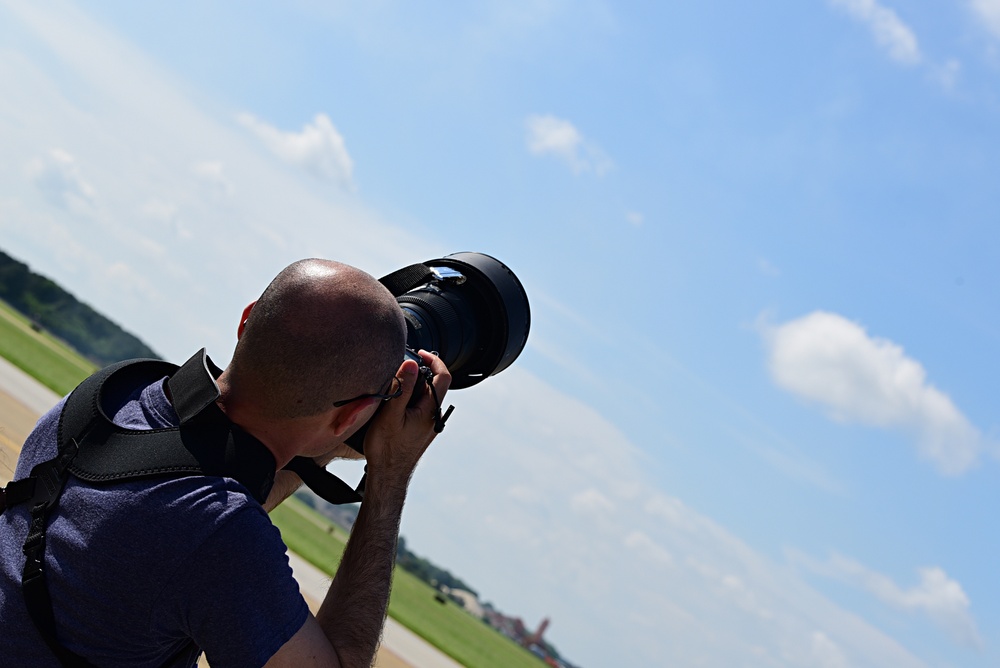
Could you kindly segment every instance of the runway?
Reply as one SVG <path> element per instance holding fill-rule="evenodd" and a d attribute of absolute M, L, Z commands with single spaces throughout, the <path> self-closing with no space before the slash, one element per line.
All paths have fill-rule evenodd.
<path fill-rule="evenodd" d="M 0 358 L 0 484 L 6 484 L 12 478 L 20 448 L 39 417 L 57 403 L 60 397 L 11 364 L 5 358 Z"/>
<path fill-rule="evenodd" d="M 60 397 L 40 384 L 4 359 L 0 357 L 0 485 L 5 485 L 13 476 L 20 448 L 39 417 L 57 403 Z M 457 663 L 389 617 L 384 628 L 383 639 L 375 664 L 376 668 L 462 668 Z M 317 610 L 330 582 L 329 577 L 290 551 L 289 558 L 301 591 L 313 611 Z M 209 665 L 203 661 L 200 665 Z"/>

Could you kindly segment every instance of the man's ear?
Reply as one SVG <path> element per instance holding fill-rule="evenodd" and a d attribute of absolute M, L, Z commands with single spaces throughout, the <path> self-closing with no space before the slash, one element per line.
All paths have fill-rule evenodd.
<path fill-rule="evenodd" d="M 340 437 L 350 429 L 360 419 L 361 414 L 370 406 L 380 400 L 376 398 L 368 398 L 354 401 L 344 406 L 339 407 L 332 416 L 330 423 L 331 428 L 335 437 Z"/>
<path fill-rule="evenodd" d="M 242 337 L 249 315 L 252 309 L 256 305 L 256 300 L 246 306 L 242 314 L 238 328 L 237 335 L 238 339 Z"/>

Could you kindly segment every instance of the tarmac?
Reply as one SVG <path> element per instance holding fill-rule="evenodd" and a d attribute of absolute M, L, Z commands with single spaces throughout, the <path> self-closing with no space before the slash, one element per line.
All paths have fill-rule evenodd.
<path fill-rule="evenodd" d="M 4 359 L 0 357 L 0 485 L 5 485 L 13 476 L 20 447 L 40 416 L 57 403 L 60 397 Z M 374 666 L 378 668 L 463 668 L 459 664 L 391 618 L 386 619 L 382 641 Z M 289 560 L 303 595 L 312 610 L 316 612 L 329 586 L 331 578 L 290 551 Z M 204 659 L 199 666 L 208 666 Z"/>

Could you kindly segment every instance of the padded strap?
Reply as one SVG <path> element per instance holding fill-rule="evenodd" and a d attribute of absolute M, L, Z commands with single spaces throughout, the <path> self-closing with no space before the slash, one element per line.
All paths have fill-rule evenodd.
<path fill-rule="evenodd" d="M 0 488 L 0 514 L 7 508 L 14 506 L 29 500 L 33 497 L 36 479 L 29 477 L 10 482 L 5 488 Z"/>
<path fill-rule="evenodd" d="M 84 437 L 80 439 L 80 452 L 69 468 L 75 476 L 92 483 L 105 483 L 172 474 L 210 475 L 232 477 L 245 486 L 259 503 L 263 504 L 271 490 L 276 465 L 273 455 L 264 445 L 229 420 L 214 401 L 219 397 L 214 375 L 221 372 L 201 350 L 179 368 L 159 362 L 138 362 L 108 376 L 101 394 L 111 391 L 120 383 L 152 382 L 169 372 L 168 386 L 173 398 L 180 398 L 181 427 L 152 430 L 132 430 L 117 426 L 105 415 L 96 398 L 86 400 L 91 417 Z M 62 418 L 77 428 L 82 423 L 85 400 L 68 402 Z"/>
<path fill-rule="evenodd" d="M 395 271 L 379 279 L 380 283 L 389 290 L 394 297 L 399 297 L 414 288 L 428 281 L 434 274 L 432 270 L 425 264 L 413 264 Z"/>
<path fill-rule="evenodd" d="M 182 424 L 189 422 L 201 413 L 206 408 L 219 399 L 221 393 L 215 380 L 222 373 L 208 357 L 204 347 L 196 353 L 169 378 L 167 385 L 170 395 L 170 400 Z"/>

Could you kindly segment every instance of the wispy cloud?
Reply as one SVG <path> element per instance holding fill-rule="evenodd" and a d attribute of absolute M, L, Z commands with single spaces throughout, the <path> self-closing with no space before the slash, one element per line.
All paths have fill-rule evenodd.
<path fill-rule="evenodd" d="M 590 487 L 589 489 L 574 495 L 571 500 L 571 505 L 574 510 L 582 514 L 606 513 L 614 511 L 616 505 L 599 491 Z"/>
<path fill-rule="evenodd" d="M 515 365 L 462 398 L 445 437 L 435 442 L 413 483 L 403 532 L 432 547 L 436 558 L 475 583 L 485 598 L 504 609 L 515 599 L 520 613 L 530 620 L 546 615 L 557 621 L 561 632 L 580 639 L 572 652 L 603 665 L 695 665 L 700 657 L 711 657 L 709 665 L 837 666 L 838 656 L 857 666 L 920 666 L 924 664 L 886 635 L 835 605 L 743 542 L 737 535 L 655 485 L 646 472 L 644 454 L 598 412 Z M 482 429 L 482 425 L 501 425 L 503 429 Z"/>
<path fill-rule="evenodd" d="M 903 430 L 915 435 L 920 453 L 945 474 L 960 474 L 975 464 L 982 449 L 981 435 L 946 394 L 928 382 L 926 370 L 919 362 L 907 356 L 901 346 L 887 339 L 870 336 L 863 327 L 837 314 L 818 311 L 778 326 L 764 326 L 762 331 L 769 351 L 770 372 L 776 383 L 787 391 L 822 405 L 835 420 Z"/>
<path fill-rule="evenodd" d="M 970 0 L 969 5 L 974 15 L 986 30 L 996 37 L 1000 38 L 1000 0 Z"/>
<path fill-rule="evenodd" d="M 964 646 L 981 647 L 982 643 L 975 621 L 970 611 L 970 601 L 960 583 L 951 577 L 940 567 L 926 567 L 918 569 L 919 582 L 908 588 L 901 587 L 889 577 L 871 569 L 853 559 L 836 553 L 824 562 L 799 553 L 792 552 L 789 556 L 794 563 L 816 574 L 837 579 L 867 591 L 884 604 L 905 612 L 922 614 L 950 635 L 955 642 Z"/>
<path fill-rule="evenodd" d="M 748 433 L 732 430 L 729 433 L 734 442 L 739 443 L 770 466 L 790 479 L 805 485 L 833 494 L 844 496 L 847 492 L 846 484 L 832 476 L 818 464 L 806 457 L 778 434 L 767 434 L 764 440 L 759 440 Z"/>
<path fill-rule="evenodd" d="M 781 270 L 769 260 L 760 256 L 757 260 L 757 268 L 760 273 L 766 276 L 774 278 L 781 276 Z"/>
<path fill-rule="evenodd" d="M 955 89 L 962 75 L 962 64 L 957 58 L 950 58 L 942 64 L 930 67 L 930 78 L 937 83 L 946 91 L 951 91 Z"/>
<path fill-rule="evenodd" d="M 640 531 L 632 531 L 625 538 L 623 542 L 625 547 L 638 553 L 642 558 L 660 566 L 671 566 L 674 562 L 673 558 L 669 551 L 657 543 L 644 533 Z"/>
<path fill-rule="evenodd" d="M 63 149 L 55 148 L 45 154 L 30 161 L 26 167 L 27 176 L 49 203 L 76 213 L 84 214 L 91 213 L 96 209 L 97 204 L 95 188 L 82 176 L 82 171 L 75 157 Z"/>
<path fill-rule="evenodd" d="M 921 62 L 922 56 L 915 33 L 892 9 L 880 4 L 875 0 L 830 0 L 831 4 L 847 12 L 851 17 L 867 26 L 878 45 L 885 50 L 892 60 L 904 65 L 915 65 Z"/>
<path fill-rule="evenodd" d="M 530 115 L 525 122 L 527 133 L 527 148 L 533 155 L 554 157 L 564 163 L 575 173 L 592 172 L 599 176 L 603 175 L 613 168 L 613 162 L 597 145 L 587 141 L 575 126 L 569 121 L 550 115 Z"/>
<path fill-rule="evenodd" d="M 309 186 L 307 171 L 285 169 L 260 150 L 258 135 L 235 127 L 231 117 L 214 118 L 134 45 L 94 21 L 70 3 L 56 10 L 34 3 L 0 2 L 0 24 L 34 39 L 40 52 L 8 50 L 0 60 L 0 116 L 11 121 L 0 125 L 0 142 L 4 157 L 0 170 L 0 235 L 8 248 L 37 270 L 87 296 L 91 304 L 130 330 L 142 333 L 152 347 L 169 358 L 182 359 L 196 346 L 205 345 L 222 362 L 233 344 L 232 306 L 255 298 L 278 269 L 295 259 L 331 252 L 374 273 L 386 272 L 418 257 L 438 257 L 441 249 L 407 230 L 393 226 L 363 202 Z M 343 154 L 338 158 L 332 131 L 323 121 L 308 124 L 320 135 L 318 155 L 303 150 L 300 163 L 330 175 L 347 175 Z M 63 94 L 66 80 L 74 81 L 76 97 Z M 119 280 L 127 272 L 146 281 Z M 80 218 L 100 226 L 99 235 Z M 164 324 L 161 313 L 177 314 Z"/>
<path fill-rule="evenodd" d="M 248 113 L 238 115 L 238 121 L 260 139 L 271 152 L 285 162 L 300 167 L 318 178 L 353 190 L 353 161 L 348 153 L 344 139 L 326 114 L 317 114 L 312 123 L 306 123 L 300 132 L 287 132 L 278 129 Z"/>
<path fill-rule="evenodd" d="M 140 213 L 143 217 L 160 226 L 160 230 L 170 230 L 180 238 L 186 240 L 193 240 L 196 236 L 180 219 L 178 206 L 172 203 L 157 198 L 153 198 L 143 204 L 140 209 Z"/>
<path fill-rule="evenodd" d="M 230 196 L 233 194 L 233 185 L 226 176 L 223 162 L 218 160 L 206 160 L 194 164 L 191 169 L 192 173 L 219 195 Z"/>
<path fill-rule="evenodd" d="M 850 664 L 839 645 L 832 640 L 824 633 L 820 631 L 817 631 L 812 634 L 812 652 L 816 668 L 850 668 Z"/>

